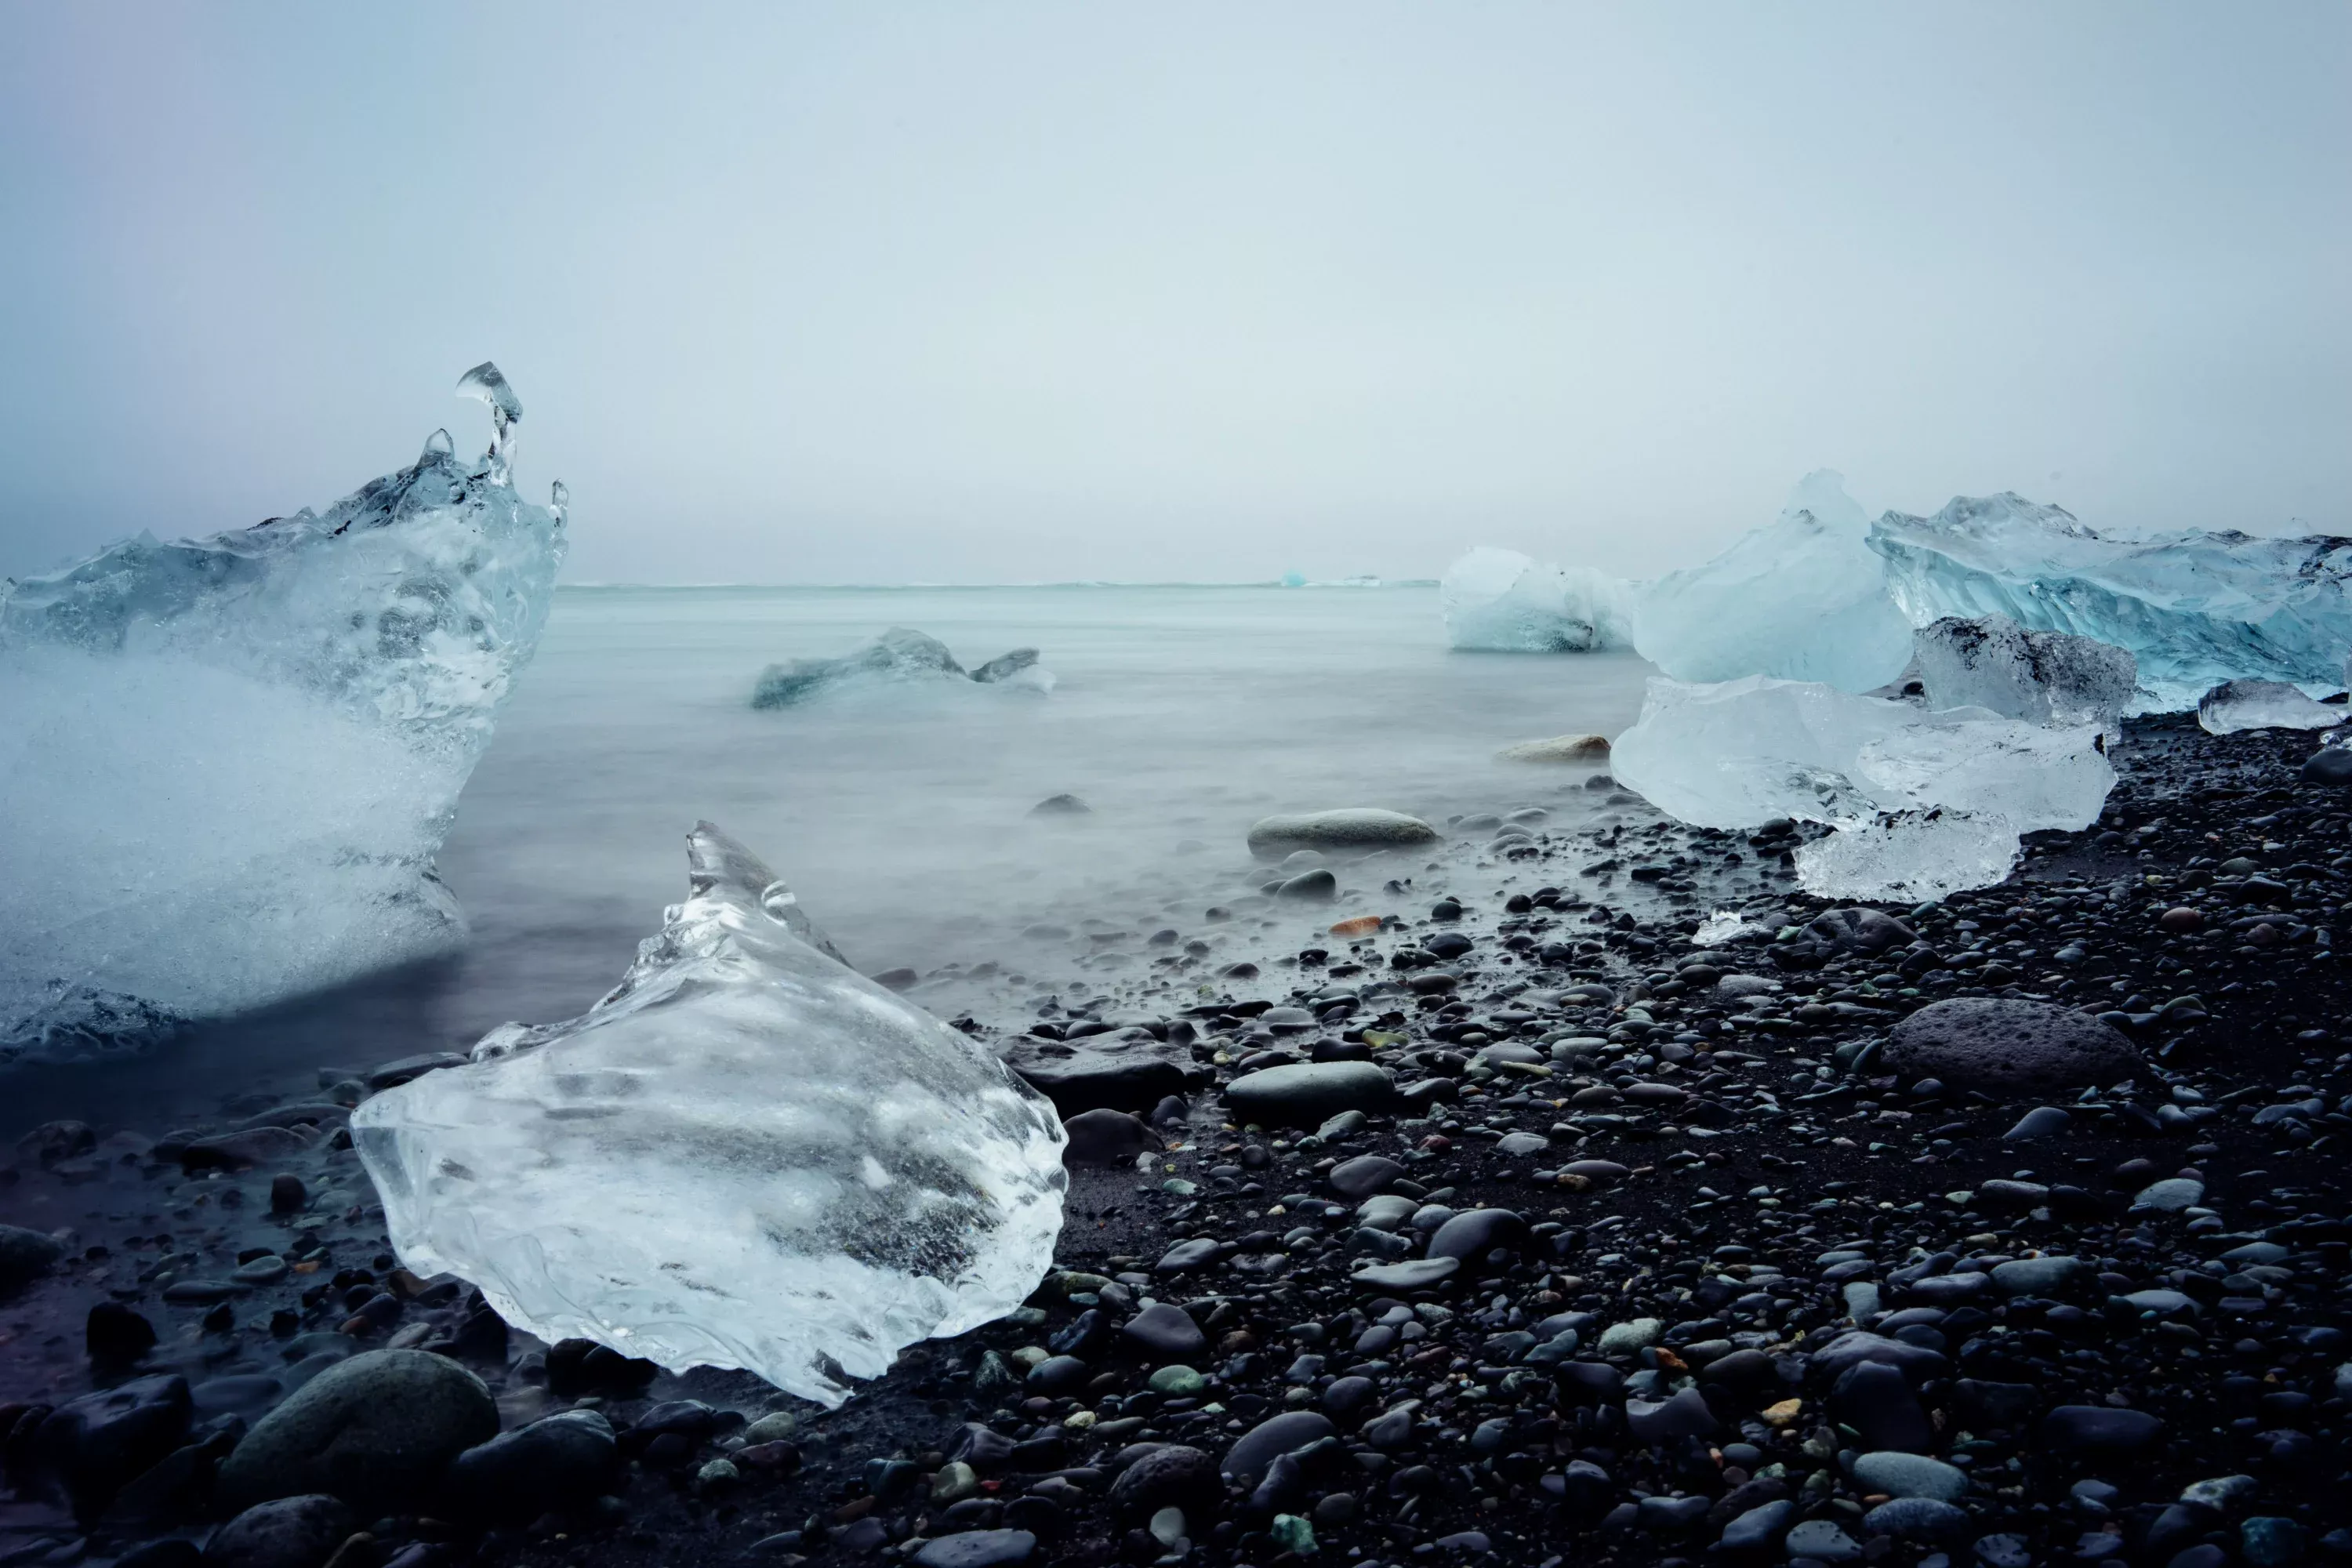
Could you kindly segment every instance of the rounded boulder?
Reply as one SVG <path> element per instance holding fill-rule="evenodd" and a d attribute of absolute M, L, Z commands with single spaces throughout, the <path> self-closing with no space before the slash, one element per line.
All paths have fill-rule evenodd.
<path fill-rule="evenodd" d="M 2017 999 L 1979 997 L 1947 1000 L 1921 1008 L 1895 1025 L 1880 1060 L 1885 1068 L 1910 1078 L 1933 1078 L 1958 1088 L 2026 1091 L 2101 1086 L 2133 1076 L 2139 1065 L 2138 1054 L 2124 1036 L 2095 1017 L 2055 1005 Z"/>
<path fill-rule="evenodd" d="M 312 1378 L 252 1428 L 223 1464 L 217 1483 L 221 1496 L 236 1507 L 311 1493 L 335 1496 L 371 1518 L 398 1510 L 431 1486 L 457 1455 L 499 1436 L 497 1405 L 481 1380 L 451 1360 L 420 1351 L 383 1350 L 355 1355 Z"/>

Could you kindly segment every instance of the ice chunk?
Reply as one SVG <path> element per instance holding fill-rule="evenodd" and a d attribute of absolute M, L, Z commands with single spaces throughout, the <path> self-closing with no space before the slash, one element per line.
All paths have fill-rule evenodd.
<path fill-rule="evenodd" d="M 2115 779 L 2093 727 L 2044 727 L 1969 708 L 1927 714 L 1907 703 L 1843 692 L 1825 684 L 1752 677 L 1710 686 L 1652 679 L 1640 721 L 1613 742 L 1612 769 L 1618 780 L 1674 816 L 1706 827 L 1750 828 L 1779 816 L 1830 824 L 1838 833 L 1799 853 L 1800 882 L 1824 896 L 1925 898 L 2001 880 L 2013 863 L 2022 833 L 2049 828 L 2080 829 L 2095 820 Z"/>
<path fill-rule="evenodd" d="M 495 714 L 540 637 L 565 545 L 562 511 L 523 502 L 496 453 L 465 464 L 437 431 L 415 465 L 372 483 L 318 516 L 307 510 L 233 533 L 168 544 L 142 534 L 57 575 L 0 584 L 0 1057 L 69 1055 L 254 1006 L 446 949 L 464 935 L 463 916 L 432 869 L 463 784 L 490 739 Z M 493 366 L 468 375 L 501 391 L 499 452 L 510 456 L 520 407 Z"/>
<path fill-rule="evenodd" d="M 2137 540 L 2102 536 L 2055 506 L 2040 506 L 2007 493 L 1988 498 L 1957 498 L 1931 519 L 1888 512 L 1871 528 L 1870 546 L 1888 563 L 1892 592 L 1916 625 L 1948 616 L 2006 615 L 2028 629 L 2074 633 L 2130 650 L 2137 660 L 2138 711 L 2186 710 L 2214 685 L 2237 677 L 2287 681 L 2320 691 L 2337 689 L 2352 633 L 2352 540 L 2333 535 L 2267 540 L 2231 531 L 2189 531 Z"/>
<path fill-rule="evenodd" d="M 1037 665 L 1038 652 L 1033 648 L 1015 649 L 969 672 L 955 659 L 946 645 L 920 631 L 893 626 L 840 658 L 803 658 L 770 667 L 760 675 L 751 703 L 756 710 L 794 706 L 837 690 L 859 685 L 896 685 L 905 687 L 976 682 L 1043 694 L 1053 690 L 1055 678 Z"/>
<path fill-rule="evenodd" d="M 747 1368 L 788 1392 L 838 1405 L 851 1379 L 880 1375 L 907 1343 L 970 1330 L 1019 1306 L 1048 1268 L 1062 1219 L 1064 1133 L 1050 1103 L 1007 1071 L 986 1047 L 827 955 L 786 887 L 757 858 L 706 822 L 689 838 L 690 891 L 614 991 L 579 1019 L 533 1029 L 509 1024 L 485 1037 L 468 1065 L 427 1075 L 365 1102 L 352 1119 L 354 1142 L 381 1194 L 394 1249 L 412 1270 L 460 1274 L 507 1320 L 547 1340 L 583 1336 L 667 1367 Z"/>
<path fill-rule="evenodd" d="M 1630 585 L 1592 570 L 1542 563 L 1514 551 L 1481 545 L 1454 562 L 1442 581 L 1439 597 L 1451 647 L 1464 650 L 1517 652 L 1582 652 L 1630 647 Z"/>
<path fill-rule="evenodd" d="M 2320 703 L 2286 682 L 2241 679 L 2225 682 L 2204 695 L 2198 707 L 2200 726 L 2216 735 L 2261 729 L 2323 730 L 2336 727 L 2352 717 L 2345 706 Z"/>
<path fill-rule="evenodd" d="M 1717 682 L 1754 675 L 1826 683 L 1849 691 L 1869 691 L 1899 677 L 1912 656 L 1911 626 L 1887 591 L 1885 563 L 1868 549 L 1868 520 L 1843 490 L 1842 476 L 1823 469 L 1800 482 L 1776 523 L 1755 530 L 1704 565 L 1671 573 L 1636 593 L 1633 605 L 1633 646 L 1642 655 L 1678 681 Z"/>
<path fill-rule="evenodd" d="M 1971 620 L 1948 616 L 1917 631 L 1915 640 L 1916 668 L 1930 708 L 1981 707 L 2002 716 L 2045 723 L 2090 723 L 2111 734 L 2133 702 L 2137 682 L 2136 662 L 2129 651 L 2069 633 L 2025 631 L 2006 616 L 1995 614 Z"/>

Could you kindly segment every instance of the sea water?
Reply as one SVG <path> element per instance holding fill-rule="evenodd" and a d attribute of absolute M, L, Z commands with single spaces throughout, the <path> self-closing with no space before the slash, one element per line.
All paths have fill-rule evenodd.
<path fill-rule="evenodd" d="M 1250 823 L 1272 813 L 1368 805 L 1447 819 L 1540 805 L 1566 826 L 1592 802 L 1587 770 L 1497 763 L 1498 747 L 1570 731 L 1615 734 L 1636 716 L 1649 667 L 1630 654 L 1504 655 L 1449 651 L 1433 587 L 1067 586 L 974 588 L 569 588 L 560 593 L 543 639 L 462 799 L 439 868 L 472 921 L 465 951 L 268 1012 L 196 1029 L 127 1060 L 12 1072 L 8 1121 L 18 1127 L 65 1115 L 158 1133 L 244 1095 L 297 1092 L 324 1066 L 361 1067 L 425 1050 L 463 1050 L 499 1022 L 571 1017 L 607 989 L 684 891 L 684 837 L 699 818 L 715 822 L 769 860 L 856 966 L 924 976 L 913 994 L 934 1011 L 1013 1014 L 1038 995 L 1083 996 L 1098 947 L 1167 926 L 1191 934 L 1213 903 L 1249 893 L 1264 877 L 1243 845 Z M 1059 680 L 1051 695 L 947 684 L 843 690 L 800 708 L 755 711 L 748 700 L 761 668 L 792 658 L 836 656 L 892 625 L 938 637 L 968 666 L 1031 645 Z M 1040 800 L 1074 794 L 1084 815 L 1031 816 Z"/>

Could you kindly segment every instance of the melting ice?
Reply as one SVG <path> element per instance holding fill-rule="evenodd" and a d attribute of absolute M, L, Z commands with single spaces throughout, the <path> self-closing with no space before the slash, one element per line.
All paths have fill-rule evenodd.
<path fill-rule="evenodd" d="M 1462 650 L 1513 652 L 1584 652 L 1631 646 L 1629 584 L 1594 571 L 1540 563 L 1514 551 L 1481 545 L 1454 562 L 1441 583 L 1440 600 L 1450 646 Z"/>
<path fill-rule="evenodd" d="M 207 539 L 165 543 L 143 533 L 59 574 L 0 584 L 0 1056 L 66 1055 L 285 997 L 444 949 L 464 933 L 463 916 L 432 869 L 463 784 L 489 740 L 495 713 L 538 642 L 564 549 L 564 511 L 523 502 L 508 477 L 520 405 L 494 366 L 484 364 L 460 388 L 491 404 L 496 436 L 481 460 L 462 463 L 439 432 L 413 464 L 331 506 Z"/>
<path fill-rule="evenodd" d="M 1062 1215 L 1064 1135 L 1053 1108 L 976 1042 L 838 962 L 781 880 L 747 850 L 705 823 L 689 838 L 690 892 L 614 990 L 580 1019 L 534 1029 L 509 1024 L 484 1037 L 468 1066 L 431 1074 L 364 1102 L 352 1121 L 357 1147 L 383 1197 L 393 1244 L 410 1268 L 470 1279 L 502 1316 L 547 1339 L 583 1336 L 676 1370 L 696 1365 L 749 1369 L 790 1393 L 837 1405 L 848 1379 L 878 1376 L 905 1344 L 971 1329 L 1021 1304 L 1049 1266 Z"/>

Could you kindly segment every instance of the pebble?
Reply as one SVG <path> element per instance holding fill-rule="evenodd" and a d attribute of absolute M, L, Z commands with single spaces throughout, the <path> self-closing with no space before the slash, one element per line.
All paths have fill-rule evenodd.
<path fill-rule="evenodd" d="M 1896 1450 L 1882 1450 L 1861 1454 L 1853 1464 L 1854 1478 L 1869 1491 L 1885 1493 L 1893 1498 L 1920 1497 L 1956 1503 L 1968 1490 L 1967 1472 L 1937 1459 L 1918 1454 Z"/>

